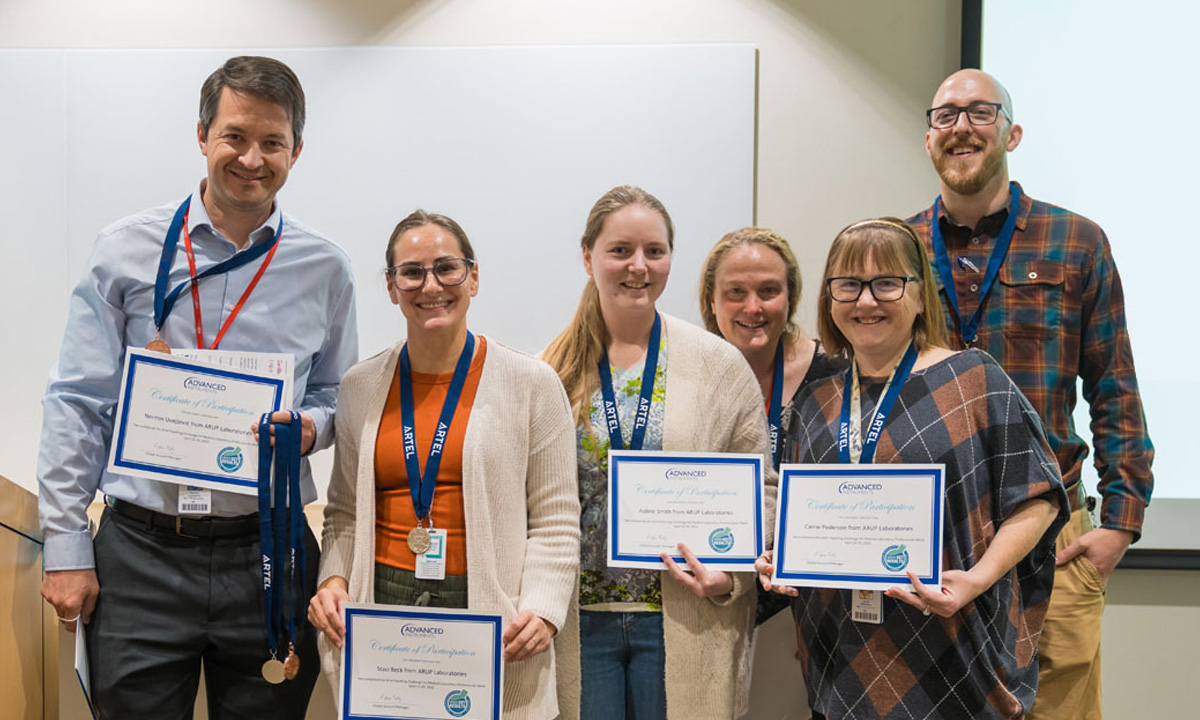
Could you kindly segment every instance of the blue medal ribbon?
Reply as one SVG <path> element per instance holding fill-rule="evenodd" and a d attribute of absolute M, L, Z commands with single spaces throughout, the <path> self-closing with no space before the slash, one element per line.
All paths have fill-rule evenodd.
<path fill-rule="evenodd" d="M 265 413 L 260 417 L 259 428 L 258 498 L 260 538 L 262 557 L 262 574 L 264 621 L 267 632 L 268 644 L 272 657 L 276 656 L 278 649 L 278 600 L 282 589 L 280 584 L 276 582 L 276 569 L 275 536 L 273 528 L 271 485 L 272 452 L 270 442 L 270 413 Z"/>
<path fill-rule="evenodd" d="M 300 483 L 302 428 L 299 413 L 291 410 L 291 424 L 274 424 L 275 446 L 271 447 L 271 413 L 264 413 L 259 420 L 258 494 L 260 539 L 262 550 L 262 577 L 264 597 L 264 619 L 271 656 L 276 657 L 279 649 L 281 620 L 289 640 L 293 645 L 308 601 L 302 588 L 306 572 L 304 520 Z M 280 564 L 287 557 L 286 583 L 281 581 L 285 574 Z M 272 458 L 274 462 L 274 482 L 272 482 Z"/>
<path fill-rule="evenodd" d="M 306 543 L 305 534 L 306 520 L 304 516 L 300 484 L 300 462 L 303 432 L 299 412 L 292 410 L 289 431 L 292 441 L 288 444 L 287 462 L 289 525 L 290 536 L 289 549 L 289 587 L 291 614 L 285 614 L 286 628 L 290 643 L 295 644 L 297 632 L 305 613 L 308 600 L 304 591 L 304 581 L 306 577 Z"/>
<path fill-rule="evenodd" d="M 154 302 L 154 320 L 156 331 L 160 331 L 181 293 L 193 284 L 208 277 L 232 271 L 261 257 L 270 251 L 278 242 L 281 236 L 283 221 L 282 212 L 274 238 L 270 242 L 253 245 L 244 252 L 239 252 L 197 274 L 194 281 L 190 278 L 182 282 L 168 293 L 167 288 L 170 272 L 192 197 L 190 195 L 176 211 L 165 237 L 155 283 Z"/>
<path fill-rule="evenodd" d="M 398 371 L 401 401 L 403 448 L 411 498 L 418 523 L 428 515 L 432 504 L 438 471 L 444 448 L 444 444 L 463 391 L 471 362 L 475 340 L 473 334 L 468 331 L 466 341 L 457 363 L 441 412 L 431 445 L 423 475 L 418 461 L 415 434 L 415 417 L 413 397 L 411 366 L 406 343 L 401 351 Z"/>
<path fill-rule="evenodd" d="M 770 399 L 767 412 L 770 437 L 772 448 L 773 467 L 778 468 L 780 459 L 779 450 L 781 431 L 781 423 L 782 395 L 784 380 L 784 358 L 783 339 L 781 338 L 778 343 L 775 355 L 775 364 Z"/>
<path fill-rule="evenodd" d="M 648 424 L 648 419 L 657 371 L 661 333 L 661 317 L 656 313 L 650 336 L 644 368 L 639 399 L 629 449 L 637 451 L 642 449 Z M 625 449 L 616 402 L 608 356 L 606 348 L 602 353 L 598 366 L 607 427 L 610 439 L 610 448 L 617 450 Z"/>
<path fill-rule="evenodd" d="M 979 297 L 979 303 L 971 317 L 967 318 L 960 312 L 957 290 L 950 260 L 940 228 L 939 218 L 941 195 L 935 199 L 931 224 L 931 240 L 937 269 L 956 319 L 965 345 L 969 347 L 975 342 L 985 300 L 997 277 L 1010 245 L 1015 229 L 1021 192 L 1016 183 L 1010 183 L 1010 202 L 1008 215 L 990 255 Z"/>
<path fill-rule="evenodd" d="M 286 424 L 278 423 L 274 425 L 274 457 L 275 465 L 274 472 L 272 513 L 272 529 L 274 536 L 275 560 L 275 573 L 273 613 L 271 621 L 275 627 L 271 634 L 278 638 L 281 620 L 290 616 L 287 605 L 286 589 L 288 576 L 283 565 L 289 555 L 287 527 L 288 456 L 290 449 L 290 429 Z M 279 639 L 272 644 L 273 649 L 278 647 Z"/>
<path fill-rule="evenodd" d="M 872 463 L 878 441 L 884 426 L 907 378 L 911 372 L 919 353 L 914 342 L 910 342 L 905 354 L 894 369 L 886 384 L 884 392 L 875 410 L 863 436 L 861 454 L 857 462 L 868 464 Z M 843 399 L 839 426 L 838 445 L 839 461 L 848 465 L 856 461 L 851 452 L 852 433 L 862 432 L 857 418 L 852 418 L 851 405 L 851 396 L 858 393 L 858 378 L 856 363 L 852 361 L 851 365 L 847 370 L 843 392 Z"/>

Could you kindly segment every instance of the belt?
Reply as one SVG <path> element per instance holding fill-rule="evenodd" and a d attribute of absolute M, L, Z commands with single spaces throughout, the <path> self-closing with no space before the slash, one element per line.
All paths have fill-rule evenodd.
<path fill-rule="evenodd" d="M 1093 510 L 1095 506 L 1095 498 L 1088 497 L 1087 492 L 1081 480 L 1076 482 L 1066 488 L 1066 492 L 1069 500 L 1069 509 L 1073 513 L 1086 507 L 1089 512 Z"/>
<path fill-rule="evenodd" d="M 116 498 L 106 497 L 105 502 L 115 513 L 132 520 L 144 524 L 147 529 L 157 528 L 174 532 L 182 537 L 203 538 L 229 538 L 258 534 L 258 514 L 229 517 L 192 517 L 159 513 Z"/>

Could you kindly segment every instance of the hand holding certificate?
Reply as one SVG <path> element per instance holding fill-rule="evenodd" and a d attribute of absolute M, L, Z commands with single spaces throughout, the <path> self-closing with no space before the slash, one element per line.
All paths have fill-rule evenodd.
<path fill-rule="evenodd" d="M 677 548 L 683 543 L 696 553 L 696 559 L 710 570 L 750 571 L 763 548 L 763 457 L 755 454 L 709 454 L 611 450 L 609 454 L 609 566 L 660 569 L 665 567 L 660 556 L 665 553 L 680 565 L 686 561 Z"/>
<path fill-rule="evenodd" d="M 257 486 L 258 452 L 250 427 L 264 411 L 281 410 L 291 403 L 286 393 L 291 381 L 290 362 L 269 362 L 262 368 L 247 369 L 245 359 L 233 369 L 224 365 L 131 348 L 127 351 L 108 470 L 163 481 L 254 495 Z"/>
<path fill-rule="evenodd" d="M 771 584 L 794 586 L 882 590 L 908 582 L 910 571 L 928 588 L 940 588 L 943 531 L 944 467 L 940 465 L 786 465 L 782 466 L 775 543 L 775 564 Z"/>
<path fill-rule="evenodd" d="M 461 610 L 351 604 L 343 605 L 345 632 L 341 669 L 339 718 L 343 720 L 376 719 L 405 719 L 438 720 L 458 718 L 473 720 L 501 720 L 503 665 L 501 654 L 501 616 Z"/>

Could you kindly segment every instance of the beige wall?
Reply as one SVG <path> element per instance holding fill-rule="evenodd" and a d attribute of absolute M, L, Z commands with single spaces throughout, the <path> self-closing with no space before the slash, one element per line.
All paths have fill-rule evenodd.
<path fill-rule="evenodd" d="M 923 111 L 939 80 L 958 64 L 959 3 L 952 0 L 827 0 L 810 2 L 759 0 L 496 0 L 211 0 L 203 5 L 141 0 L 3 0 L 0 4 L 0 47 L 255 47 L 361 45 L 619 44 L 624 43 L 751 42 L 760 49 L 758 121 L 757 222 L 778 230 L 796 244 L 809 288 L 814 287 L 832 234 L 847 223 L 871 215 L 906 214 L 929 204 L 937 186 L 922 147 Z M 1187 688 L 1195 649 L 1200 643 L 1200 573 L 1120 571 L 1113 578 L 1106 621 L 1104 674 L 1109 718 L 1196 716 Z M 792 640 L 779 619 L 762 643 L 753 717 L 768 720 L 808 717 L 793 707 L 802 697 L 789 655 Z M 811 289 L 800 312 L 811 330 Z M 33 488 L 31 475 L 16 480 Z M 328 695 L 317 701 L 328 712 Z M 679 250 L 701 253 L 707 246 Z"/>

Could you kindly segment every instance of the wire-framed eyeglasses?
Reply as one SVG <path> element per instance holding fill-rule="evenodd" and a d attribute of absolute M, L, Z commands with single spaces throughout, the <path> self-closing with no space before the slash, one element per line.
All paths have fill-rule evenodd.
<path fill-rule="evenodd" d="M 439 284 L 444 287 L 458 286 L 465 282 L 475 261 L 468 258 L 447 257 L 435 261 L 432 266 L 424 266 L 418 263 L 405 263 L 387 268 L 385 272 L 392 283 L 399 290 L 407 292 L 417 291 L 424 287 L 428 274 L 432 273 Z"/>

